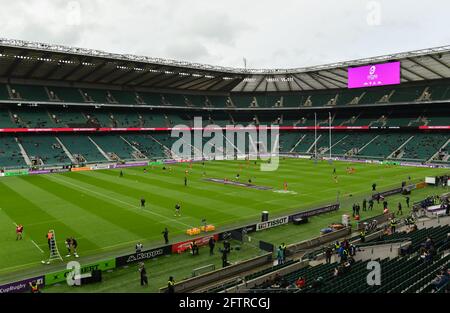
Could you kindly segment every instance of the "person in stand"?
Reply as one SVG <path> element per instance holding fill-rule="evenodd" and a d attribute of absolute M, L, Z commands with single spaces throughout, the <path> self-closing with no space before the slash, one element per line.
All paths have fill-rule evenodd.
<path fill-rule="evenodd" d="M 333 253 L 333 249 L 332 251 L 331 247 L 328 246 L 325 251 L 326 263 L 329 264 L 331 263 L 331 258 Z"/>
<path fill-rule="evenodd" d="M 362 229 L 359 236 L 360 238 L 360 242 L 363 243 L 365 242 L 365 238 L 366 236 L 365 231 L 366 230 Z"/>
<path fill-rule="evenodd" d="M 286 256 L 287 248 L 285 243 L 283 242 L 280 247 L 281 247 L 281 249 L 283 253 L 283 263 L 287 262 L 286 261 Z"/>
<path fill-rule="evenodd" d="M 20 224 L 16 226 L 16 240 L 22 240 L 23 238 L 23 225 Z"/>
<path fill-rule="evenodd" d="M 35 280 L 33 280 L 33 281 L 29 283 L 31 293 L 40 293 L 39 286 L 38 282 Z"/>
<path fill-rule="evenodd" d="M 215 241 L 214 237 L 212 237 L 209 239 L 209 243 L 208 241 L 210 255 L 213 255 L 214 253 Z"/>
<path fill-rule="evenodd" d="M 391 217 L 390 224 L 391 233 L 394 234 L 396 230 L 396 227 L 397 223 L 395 217 L 393 217 L 392 219 Z"/>
<path fill-rule="evenodd" d="M 168 282 L 168 286 L 167 293 L 175 293 L 175 287 L 174 289 L 175 283 L 174 277 L 170 276 Z"/>
<path fill-rule="evenodd" d="M 169 232 L 167 228 L 167 226 L 162 233 L 165 241 L 166 246 L 169 242 L 169 240 L 168 236 Z"/>
<path fill-rule="evenodd" d="M 304 277 L 300 277 L 295 283 L 296 287 L 300 289 L 305 287 L 306 283 L 306 281 Z"/>
<path fill-rule="evenodd" d="M 281 247 L 281 245 L 280 245 L 277 250 L 277 260 L 278 264 L 277 262 L 278 265 L 283 264 L 283 259 L 284 259 L 283 255 L 283 251 Z"/>
<path fill-rule="evenodd" d="M 146 270 L 145 265 L 142 261 L 139 265 L 139 270 L 138 268 L 140 275 L 140 284 L 141 286 L 148 285 L 148 281 L 147 274 Z"/>

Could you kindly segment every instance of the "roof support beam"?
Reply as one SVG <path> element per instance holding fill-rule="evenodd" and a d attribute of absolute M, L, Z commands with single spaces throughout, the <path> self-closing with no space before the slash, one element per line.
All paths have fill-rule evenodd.
<path fill-rule="evenodd" d="M 25 78 L 32 76 L 42 64 L 43 64 L 47 61 L 40 60 L 35 63 L 34 66 L 31 67 L 29 71 L 28 71 L 22 76 Z M 42 54 L 41 58 L 46 59 L 50 57 L 51 55 L 48 53 L 47 53 L 43 55 Z"/>
<path fill-rule="evenodd" d="M 165 72 L 160 72 L 162 73 L 159 73 L 155 75 L 136 84 L 134 85 L 137 86 L 141 86 L 147 84 L 147 83 L 155 80 L 156 79 L 161 77 L 162 76 L 166 75 Z"/>
<path fill-rule="evenodd" d="M 83 59 L 78 59 L 79 64 L 76 66 L 62 77 L 61 76 L 61 80 L 65 80 L 72 75 L 77 71 L 83 67 L 84 66 L 83 63 L 89 59 L 85 58 Z"/>
<path fill-rule="evenodd" d="M 124 72 L 117 77 L 116 77 L 106 83 L 110 84 L 114 84 L 118 81 L 119 81 L 125 77 L 129 74 L 135 70 L 132 69 L 128 69 L 130 70 L 125 70 L 125 72 Z M 117 70 L 117 69 L 118 68 L 114 69 Z"/>
<path fill-rule="evenodd" d="M 197 79 L 198 81 L 199 77 L 183 77 L 183 79 L 178 82 L 175 82 L 175 84 L 171 83 L 170 87 L 173 88 L 178 88 L 180 86 L 188 85 L 193 82 L 195 83 L 193 84 L 197 84 Z M 202 83 L 204 83 L 203 81 Z"/>
<path fill-rule="evenodd" d="M 259 87 L 264 80 L 265 82 L 266 76 L 264 76 L 266 75 L 262 76 L 260 80 L 256 85 L 254 89 L 253 88 L 252 92 L 255 92 Z M 245 90 L 240 90 L 243 91 Z"/>
<path fill-rule="evenodd" d="M 415 64 L 423 67 L 430 72 L 436 75 L 441 78 L 445 78 L 446 77 L 437 72 L 422 64 L 416 60 L 412 59 L 413 58 L 408 58 L 407 60 Z"/>
<path fill-rule="evenodd" d="M 420 77 L 422 80 L 426 80 L 428 79 L 423 76 L 410 69 L 405 69 L 405 68 L 401 66 L 401 70 L 411 73 L 416 76 Z"/>
<path fill-rule="evenodd" d="M 16 57 L 15 59 L 10 65 L 5 72 L 4 76 L 8 77 L 11 76 L 12 73 L 16 67 L 16 66 L 20 64 L 23 59 L 19 57 Z M 28 51 L 23 51 L 18 55 L 23 57 L 28 55 Z"/>
<path fill-rule="evenodd" d="M 153 77 L 155 73 L 153 72 L 149 72 L 148 69 L 144 69 L 146 70 L 144 71 L 138 75 L 127 80 L 123 82 L 122 81 L 122 85 L 127 85 L 131 82 L 136 80 L 141 79 L 150 74 L 153 76 L 151 77 Z"/>
<path fill-rule="evenodd" d="M 309 76 L 310 77 L 317 83 L 322 87 L 324 88 L 322 89 L 327 89 L 328 87 L 324 85 L 324 84 L 314 77 L 312 73 L 311 74 L 309 73 L 304 73 L 304 74 Z M 316 87 L 315 89 L 317 89 Z"/>
<path fill-rule="evenodd" d="M 347 78 L 340 75 L 338 75 L 332 72 L 327 71 L 325 72 L 321 71 L 323 72 L 317 72 L 317 76 L 318 75 L 324 78 L 327 78 L 335 82 L 340 83 L 344 85 L 347 85 Z M 332 75 L 337 76 L 341 78 L 344 78 L 344 80 L 337 79 L 334 77 L 328 75 Z"/>
<path fill-rule="evenodd" d="M 78 81 L 84 81 L 85 79 L 93 74 L 107 65 L 108 63 L 109 62 L 105 61 L 96 66 L 90 71 L 82 76 L 78 78 Z"/>
<path fill-rule="evenodd" d="M 296 74 L 293 74 L 295 78 L 296 78 L 311 89 L 312 90 L 316 90 L 316 88 L 315 88 L 309 84 L 301 78 Z M 304 90 L 304 88 L 301 89 Z"/>
<path fill-rule="evenodd" d="M 57 71 L 57 70 L 61 68 L 62 64 L 66 64 L 64 63 L 59 62 L 43 76 L 39 78 L 48 79 Z M 63 61 L 67 61 L 71 60 L 71 57 L 67 57 L 63 59 Z"/>
<path fill-rule="evenodd" d="M 442 61 L 434 55 L 429 55 L 430 59 L 431 58 L 438 63 L 449 69 L 450 69 L 450 65 L 448 65 L 444 62 Z"/>
<path fill-rule="evenodd" d="M 297 86 L 298 86 L 299 90 L 304 90 L 304 89 L 297 81 L 298 78 L 294 75 L 292 75 L 293 81 Z"/>
<path fill-rule="evenodd" d="M 336 81 L 327 77 L 317 73 L 318 74 L 314 74 L 316 75 L 322 79 L 326 81 L 330 84 L 338 88 L 343 88 L 342 84 L 341 86 L 336 84 L 335 82 Z"/>
<path fill-rule="evenodd" d="M 178 83 L 182 81 L 187 79 L 189 77 L 183 76 L 181 76 L 177 74 L 172 74 L 176 76 L 172 76 L 165 79 L 161 80 L 154 84 L 155 87 L 168 87 L 172 85 L 174 83 Z M 201 78 L 200 77 L 196 77 L 197 80 Z"/>
<path fill-rule="evenodd" d="M 279 89 L 279 88 L 277 84 L 277 82 L 274 78 L 273 82 L 275 89 L 278 93 Z"/>
<path fill-rule="evenodd" d="M 201 88 L 206 87 L 206 90 L 210 90 L 224 81 L 223 80 L 224 75 L 223 75 L 219 77 L 218 76 L 215 80 L 217 81 L 207 82 L 203 83 L 196 86 L 197 88 Z M 212 83 L 209 85 L 208 87 L 208 83 Z M 192 85 L 191 88 L 193 87 Z"/>

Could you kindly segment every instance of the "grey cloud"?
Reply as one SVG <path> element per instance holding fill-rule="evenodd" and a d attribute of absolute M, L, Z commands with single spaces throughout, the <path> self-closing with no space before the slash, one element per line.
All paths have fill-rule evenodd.
<path fill-rule="evenodd" d="M 450 10 L 450 2 L 446 0 L 434 0 L 432 5 L 426 5 L 420 0 L 383 0 L 371 1 L 380 5 L 380 25 L 371 26 L 367 22 L 369 0 L 323 0 L 317 1 L 295 0 L 232 0 L 222 1 L 200 0 L 154 0 L 150 1 L 130 0 L 72 0 L 81 8 L 81 25 L 71 26 L 67 24 L 69 1 L 62 0 L 16 1 L 0 0 L 0 37 L 73 45 L 119 53 L 133 53 L 227 66 L 243 67 L 242 57 L 247 57 L 249 67 L 262 68 L 286 68 L 308 66 L 450 44 L 449 24 L 447 15 Z"/>

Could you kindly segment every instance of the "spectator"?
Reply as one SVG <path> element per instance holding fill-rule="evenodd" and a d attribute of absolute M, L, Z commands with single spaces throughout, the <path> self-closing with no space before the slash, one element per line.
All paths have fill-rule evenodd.
<path fill-rule="evenodd" d="M 439 272 L 436 277 L 431 283 L 432 287 L 433 287 L 432 291 L 434 292 L 441 288 L 441 287 L 445 285 L 449 282 L 450 278 L 450 276 L 447 269 L 446 268 L 442 268 Z"/>
<path fill-rule="evenodd" d="M 277 250 L 277 257 L 278 265 L 283 264 L 283 251 L 281 247 L 281 245 L 280 245 Z"/>
<path fill-rule="evenodd" d="M 168 286 L 167 293 L 173 293 L 175 292 L 174 288 L 175 282 L 173 277 L 171 276 L 170 275 L 168 282 Z"/>
<path fill-rule="evenodd" d="M 331 263 L 332 251 L 331 247 L 327 247 L 325 251 L 326 263 L 329 264 Z"/>
<path fill-rule="evenodd" d="M 306 281 L 304 277 L 299 277 L 299 278 L 295 283 L 296 287 L 300 289 L 305 287 L 306 283 Z"/>

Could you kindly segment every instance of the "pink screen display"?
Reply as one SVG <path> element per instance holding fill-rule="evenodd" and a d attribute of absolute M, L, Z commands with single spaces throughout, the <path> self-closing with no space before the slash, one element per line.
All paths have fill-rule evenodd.
<path fill-rule="evenodd" d="M 348 88 L 356 88 L 378 86 L 398 84 L 400 83 L 400 62 L 391 62 L 389 63 L 377 64 L 358 67 L 352 68 L 348 68 Z"/>

